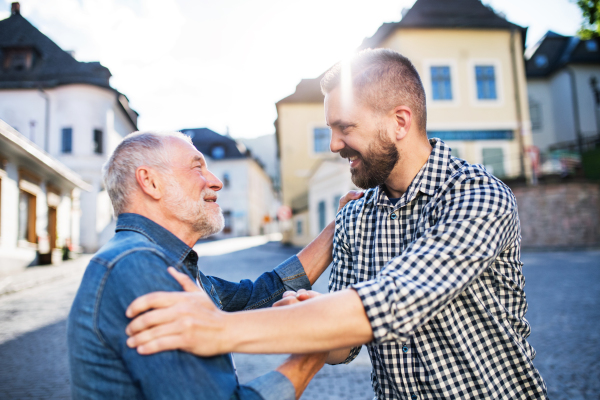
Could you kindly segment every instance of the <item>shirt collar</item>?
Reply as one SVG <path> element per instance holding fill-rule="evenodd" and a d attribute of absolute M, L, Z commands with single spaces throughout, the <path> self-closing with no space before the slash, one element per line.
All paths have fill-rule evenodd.
<path fill-rule="evenodd" d="M 119 214 L 117 222 L 116 232 L 123 231 L 132 231 L 137 232 L 145 236 L 151 241 L 162 248 L 168 256 L 172 257 L 177 263 L 181 263 L 189 256 L 197 260 L 197 255 L 191 248 L 169 231 L 153 221 L 139 214 L 127 213 Z"/>
<path fill-rule="evenodd" d="M 413 200 L 419 192 L 432 196 L 441 185 L 445 182 L 448 171 L 448 165 L 451 158 L 450 149 L 444 142 L 437 138 L 433 138 L 429 140 L 432 150 L 427 161 L 419 171 L 398 203 L 394 205 L 389 201 L 386 193 L 381 186 L 374 189 L 366 201 L 372 203 L 376 202 L 378 206 L 388 205 L 396 208 L 406 204 Z"/>

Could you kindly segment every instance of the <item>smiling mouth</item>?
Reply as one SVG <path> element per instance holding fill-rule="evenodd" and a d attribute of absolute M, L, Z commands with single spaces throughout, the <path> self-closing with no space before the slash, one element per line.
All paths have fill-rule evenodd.
<path fill-rule="evenodd" d="M 217 199 L 215 198 L 210 198 L 208 199 L 204 199 L 205 202 L 210 202 L 215 203 Z"/>

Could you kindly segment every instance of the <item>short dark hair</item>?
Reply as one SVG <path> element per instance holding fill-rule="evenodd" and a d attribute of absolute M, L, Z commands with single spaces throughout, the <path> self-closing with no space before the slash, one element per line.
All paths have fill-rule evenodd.
<path fill-rule="evenodd" d="M 412 110 L 420 131 L 426 132 L 427 113 L 425 92 L 419 75 L 411 61 L 402 55 L 390 49 L 366 49 L 356 54 L 350 61 L 350 68 L 354 92 L 358 99 L 380 113 L 385 113 L 400 105 L 408 106 Z M 341 81 L 342 69 L 342 63 L 339 62 L 327 71 L 321 81 L 321 91 L 325 95 L 338 87 Z"/>

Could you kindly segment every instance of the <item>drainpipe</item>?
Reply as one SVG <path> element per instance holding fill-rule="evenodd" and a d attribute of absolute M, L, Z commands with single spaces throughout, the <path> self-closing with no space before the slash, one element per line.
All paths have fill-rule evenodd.
<path fill-rule="evenodd" d="M 516 114 L 518 126 L 518 137 L 520 156 L 520 175 L 524 177 L 526 176 L 525 171 L 525 155 L 523 137 L 523 122 L 521 104 L 521 96 L 519 84 L 517 63 L 515 41 L 515 29 L 511 29 L 510 46 L 513 75 L 513 83 L 515 91 Z"/>
<path fill-rule="evenodd" d="M 38 89 L 40 94 L 45 100 L 45 131 L 44 148 L 47 153 L 49 153 L 49 132 L 50 110 L 50 100 L 49 95 L 45 92 L 41 86 L 39 86 Z"/>
<path fill-rule="evenodd" d="M 577 141 L 578 150 L 581 156 L 583 153 L 583 137 L 582 137 L 580 120 L 579 111 L 578 97 L 576 83 L 575 75 L 573 70 L 569 67 L 567 67 L 566 70 L 569 75 L 570 79 L 572 100 L 573 105 L 575 133 Z"/>

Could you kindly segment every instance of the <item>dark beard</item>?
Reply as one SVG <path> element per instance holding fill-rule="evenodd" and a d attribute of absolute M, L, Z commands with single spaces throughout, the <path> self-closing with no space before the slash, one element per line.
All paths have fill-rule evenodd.
<path fill-rule="evenodd" d="M 361 162 L 357 168 L 351 168 L 351 179 L 356 186 L 363 189 L 373 188 L 381 185 L 385 183 L 399 159 L 399 154 L 397 149 L 393 143 L 380 131 L 379 139 L 370 145 L 364 158 L 357 150 L 346 147 L 340 151 L 340 155 L 344 158 L 348 158 L 354 156 L 358 156 Z"/>

